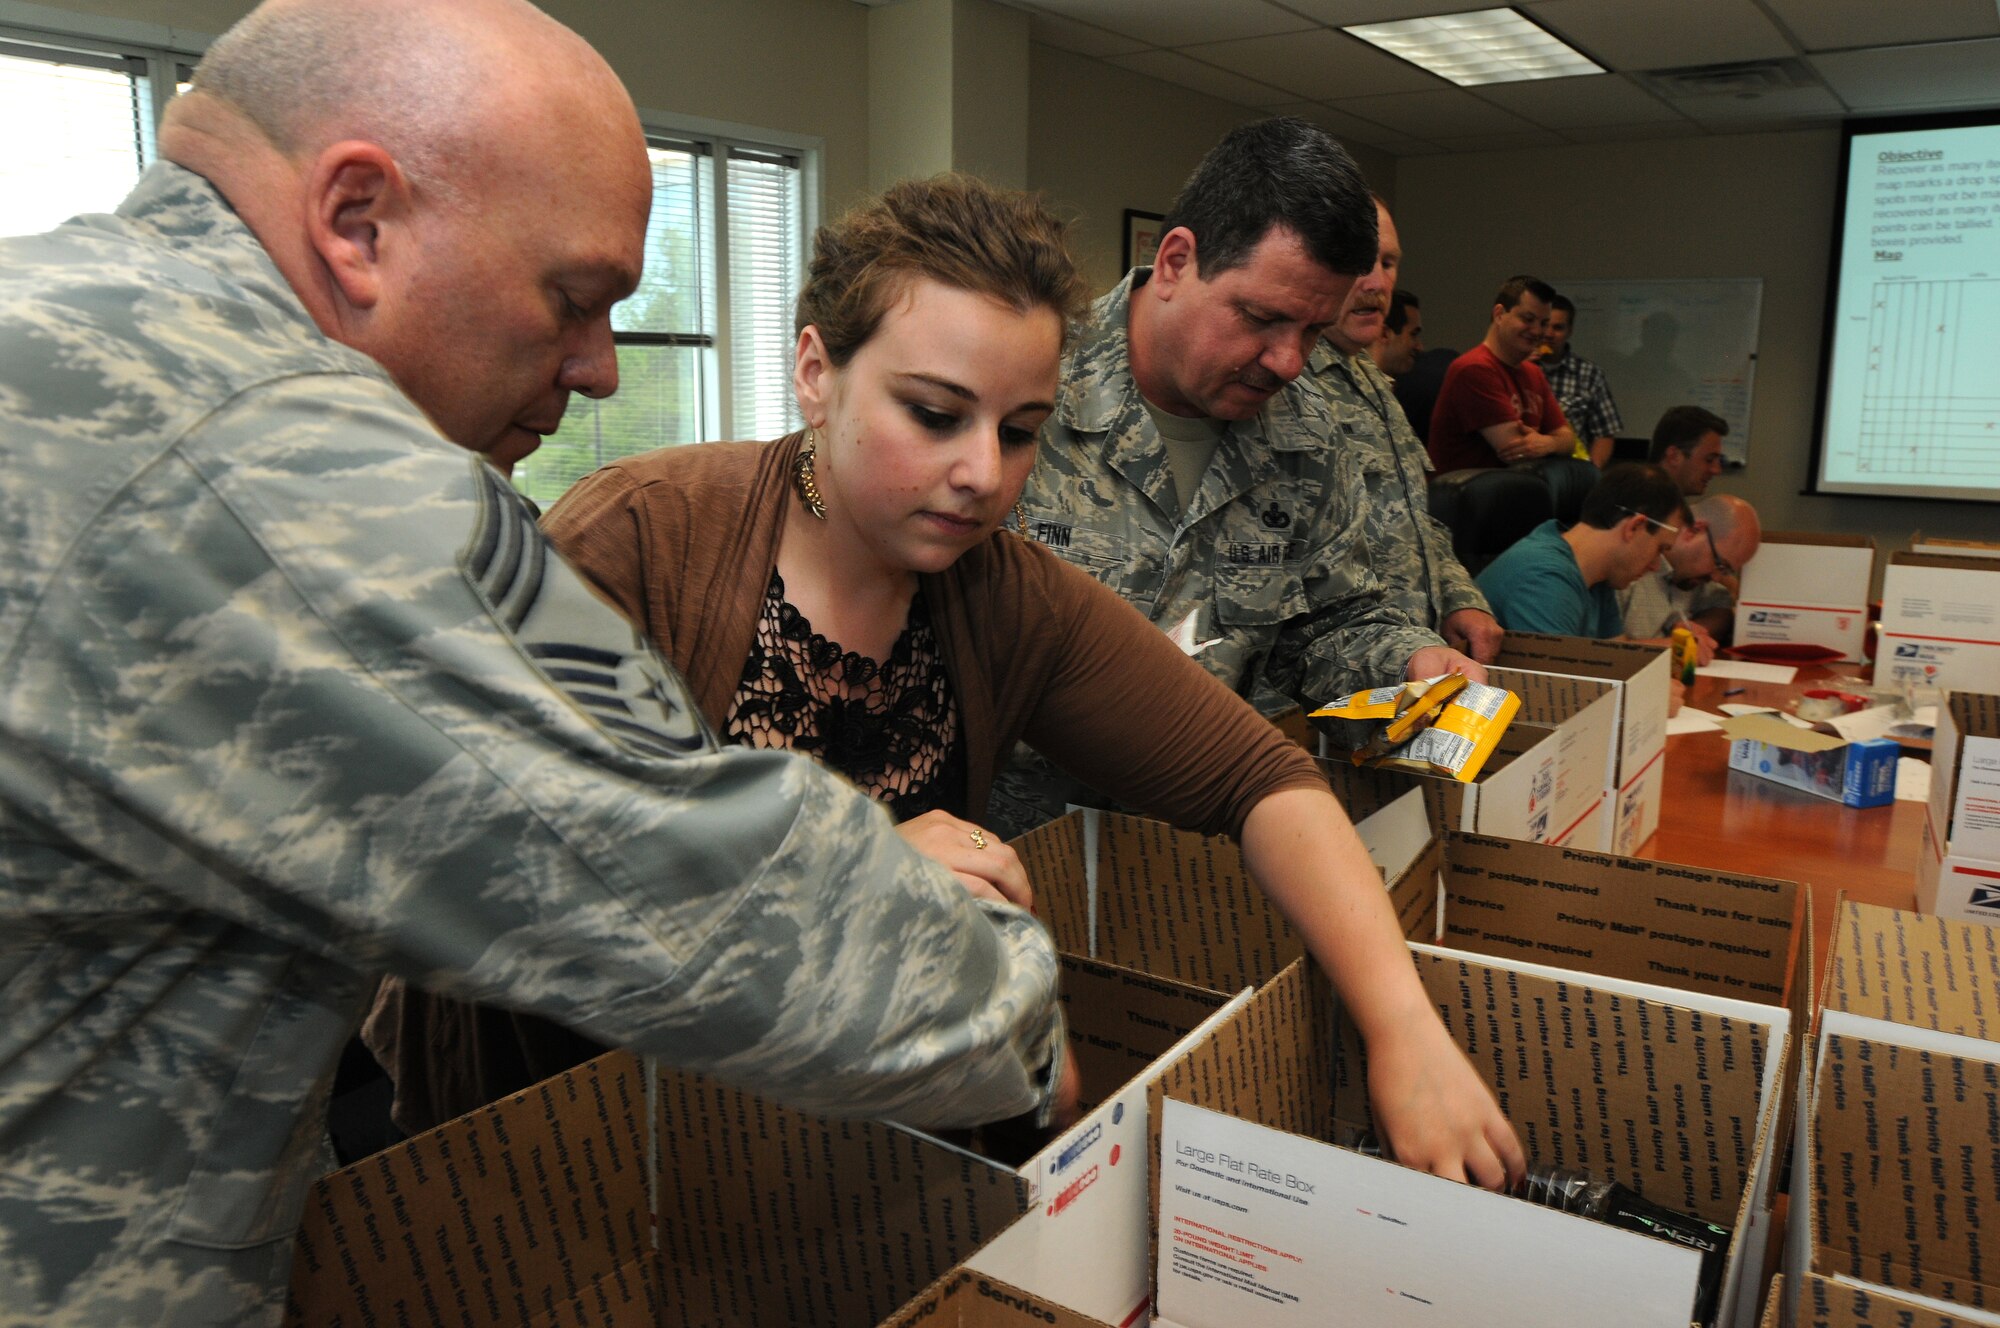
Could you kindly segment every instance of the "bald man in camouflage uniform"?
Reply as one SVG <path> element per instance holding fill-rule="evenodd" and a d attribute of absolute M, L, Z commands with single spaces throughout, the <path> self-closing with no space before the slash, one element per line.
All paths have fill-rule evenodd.
<path fill-rule="evenodd" d="M 1100 301 L 1066 359 L 1055 410 L 1021 502 L 1027 533 L 1102 580 L 1193 650 L 1210 671 L 1268 713 L 1297 702 L 1311 706 L 1358 688 L 1461 669 L 1483 679 L 1483 671 L 1399 607 L 1383 583 L 1409 570 L 1375 564 L 1367 546 L 1368 502 L 1354 457 L 1329 442 L 1336 424 L 1329 403 L 1301 374 L 1312 346 L 1338 315 L 1356 275 L 1374 266 L 1377 244 L 1371 199 L 1350 157 L 1323 130 L 1283 117 L 1234 130 L 1199 165 L 1168 215 L 1155 265 L 1137 269 Z M 1064 802 L 1098 799 L 1025 753 L 997 784 L 992 814 L 1015 833 L 1060 811 Z"/>
<path fill-rule="evenodd" d="M 570 392 L 612 389 L 609 304 L 635 280 L 649 190 L 642 135 L 617 80 L 579 41 L 515 0 L 296 0 L 257 14 L 213 49 L 215 88 L 244 60 L 280 79 L 287 49 L 375 78 L 378 63 L 485 93 L 465 108 L 515 160 L 437 180 L 413 143 L 408 171 L 356 116 L 303 147 L 274 137 L 200 76 L 161 130 L 163 161 L 111 215 L 0 248 L 0 908 L 0 1323 L 276 1323 L 305 1190 L 328 1167 L 323 1111 L 335 1061 L 384 970 L 459 997 L 524 1009 L 816 1110 L 961 1126 L 1045 1105 L 1062 1044 L 1049 940 L 1024 911 L 973 900 L 944 868 L 910 852 L 877 807 L 808 760 L 716 744 L 674 673 L 552 552 L 494 464 L 527 449 Z M 505 312 L 458 350 L 489 357 L 442 381 L 396 348 L 426 345 L 422 319 Z M 508 255 L 473 287 L 401 282 L 489 252 Z M 499 189 L 524 160 L 550 177 L 515 216 Z M 422 124 L 422 89 L 382 103 Z M 577 284 L 575 316 L 543 283 Z M 463 208 L 464 249 L 441 247 Z"/>
<path fill-rule="evenodd" d="M 1335 415 L 1337 447 L 1356 459 L 1369 497 L 1367 541 L 1376 565 L 1396 572 L 1387 578 L 1388 592 L 1405 615 L 1439 633 L 1455 647 L 1485 663 L 1495 659 L 1504 635 L 1480 590 L 1452 551 L 1450 532 L 1427 511 L 1428 455 L 1394 396 L 1393 384 L 1367 351 L 1381 335 L 1402 255 L 1397 231 L 1387 207 L 1377 200 L 1378 256 L 1375 268 L 1355 284 L 1341 315 L 1314 350 L 1309 364 L 1313 381 L 1326 396 Z"/>

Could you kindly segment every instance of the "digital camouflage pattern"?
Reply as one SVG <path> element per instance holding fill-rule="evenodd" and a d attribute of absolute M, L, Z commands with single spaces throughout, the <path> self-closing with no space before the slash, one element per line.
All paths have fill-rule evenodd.
<path fill-rule="evenodd" d="M 1386 592 L 1366 549 L 1367 501 L 1353 458 L 1329 443 L 1335 417 L 1306 374 L 1274 395 L 1253 419 L 1229 423 L 1191 504 L 1178 504 L 1166 450 L 1134 381 L 1129 357 L 1128 320 L 1132 293 L 1151 273 L 1140 267 L 1098 302 L 1065 358 L 1057 399 L 1021 502 L 1027 533 L 1120 594 L 1169 632 L 1192 614 L 1199 662 L 1267 714 L 1401 678 L 1410 655 L 1442 639 L 1406 616 Z M 1061 812 L 1065 801 L 1100 801 L 1039 758 L 1023 753 L 996 783 L 991 813 L 1002 829 L 1017 832 Z"/>
<path fill-rule="evenodd" d="M 1392 382 L 1366 352 L 1347 356 L 1323 341 L 1316 346 L 1308 370 L 1334 412 L 1336 445 L 1356 459 L 1369 499 L 1366 538 L 1373 561 L 1383 577 L 1389 595 L 1407 617 L 1436 631 L 1447 615 L 1465 608 L 1488 610 L 1487 600 L 1452 551 L 1450 531 L 1429 514 L 1426 495 L 1430 458 L 1395 397 Z"/>
<path fill-rule="evenodd" d="M 1311 657 L 1302 663 L 1291 700 L 1321 699 L 1401 676 L 1410 654 L 1441 639 L 1403 616 L 1386 595 L 1365 546 L 1366 502 L 1351 458 L 1327 444 L 1334 421 L 1324 397 L 1303 378 L 1274 395 L 1255 419 L 1230 423 L 1191 504 L 1179 511 L 1164 447 L 1131 375 L 1127 330 L 1131 291 L 1151 270 L 1141 267 L 1099 302 L 1064 362 L 1056 404 L 1021 502 L 1030 534 L 1110 587 L 1165 629 L 1194 614 L 1196 641 L 1215 641 L 1197 656 L 1210 672 L 1245 696 L 1251 696 L 1261 668 L 1281 642 L 1314 621 L 1321 625 Z"/>
<path fill-rule="evenodd" d="M 333 1066 L 382 970 L 463 998 L 523 1008 L 814 1110 L 955 1126 L 1027 1110 L 1045 1099 L 1060 1031 L 1051 944 L 1025 912 L 972 901 L 943 869 L 907 851 L 879 808 L 808 761 L 777 752 L 718 748 L 671 671 L 545 545 L 525 506 L 486 465 L 442 439 L 374 362 L 323 337 L 254 238 L 204 179 L 164 163 L 150 170 L 120 211 L 0 245 L 0 875 L 0 1322 L 203 1324 L 277 1320 L 305 1189 L 326 1168 L 323 1110 Z"/>

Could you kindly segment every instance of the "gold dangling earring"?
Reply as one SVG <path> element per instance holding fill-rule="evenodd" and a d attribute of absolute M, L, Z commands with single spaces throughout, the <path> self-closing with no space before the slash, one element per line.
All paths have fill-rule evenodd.
<path fill-rule="evenodd" d="M 1022 539 L 1033 540 L 1029 527 L 1027 514 L 1021 501 L 1017 499 L 1013 506 L 1012 511 L 1016 523 L 1017 533 Z"/>
<path fill-rule="evenodd" d="M 827 510 L 817 485 L 814 470 L 816 451 L 816 428 L 809 427 L 805 443 L 794 464 L 794 485 L 802 504 L 811 515 L 823 521 L 827 519 Z"/>

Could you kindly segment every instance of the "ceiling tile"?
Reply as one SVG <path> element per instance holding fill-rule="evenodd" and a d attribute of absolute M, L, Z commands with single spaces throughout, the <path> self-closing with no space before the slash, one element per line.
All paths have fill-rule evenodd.
<path fill-rule="evenodd" d="M 1143 41 L 1154 46 L 1176 46 L 1297 31 L 1315 26 L 1313 22 L 1265 0 L 1034 0 L 1038 8 Z"/>
<path fill-rule="evenodd" d="M 1285 6 L 1320 22 L 1333 27 L 1401 20 L 1460 10 L 1497 7 L 1503 0 L 1278 0 Z"/>
<path fill-rule="evenodd" d="M 1676 120 L 1681 117 L 1664 102 L 1615 73 L 1479 86 L 1474 94 L 1539 125 L 1561 130 L 1592 125 L 1638 124 L 1649 120 Z"/>
<path fill-rule="evenodd" d="M 1030 40 L 1098 59 L 1147 49 L 1147 43 L 1056 15 L 1030 10 Z"/>
<path fill-rule="evenodd" d="M 2000 38 L 1817 55 L 1808 60 L 1847 104 L 1857 110 L 1907 110 L 1958 105 L 1986 105 L 2000 99 Z"/>
<path fill-rule="evenodd" d="M 1415 137 L 1428 139 L 1529 131 L 1537 127 L 1456 87 L 1429 91 L 1337 100 L 1333 107 Z"/>
<path fill-rule="evenodd" d="M 1275 115 L 1294 115 L 1318 125 L 1337 137 L 1374 145 L 1376 138 L 1398 139 L 1408 137 L 1377 124 L 1320 103 L 1310 102 L 1297 102 L 1267 108 Z"/>
<path fill-rule="evenodd" d="M 1709 127 L 1732 126 L 1764 127 L 1766 122 L 1800 122 L 1842 117 L 1847 110 L 1840 100 L 1824 88 L 1810 87 L 1778 91 L 1747 98 L 1730 95 L 1705 96 L 1676 99 L 1672 104 L 1691 119 Z"/>
<path fill-rule="evenodd" d="M 1553 132 L 1538 129 L 1525 131 L 1496 134 L 1440 137 L 1436 142 L 1451 152 L 1473 152 L 1527 149 L 1564 146 L 1564 140 Z"/>
<path fill-rule="evenodd" d="M 1671 122 L 1649 122 L 1626 125 L 1582 126 L 1562 129 L 1561 133 L 1564 138 L 1573 143 L 1640 141 L 1700 136 L 1706 132 L 1701 126 L 1678 116 Z"/>
<path fill-rule="evenodd" d="M 1882 0 L 1763 0 L 1766 5 L 1808 49 L 1818 51 L 1869 46 L 1952 40 L 2000 35 L 2000 9 L 1990 0 L 1925 0 L 1921 3 L 1886 3 Z"/>
<path fill-rule="evenodd" d="M 1316 100 L 1436 89 L 1444 85 L 1441 79 L 1346 35 L 1323 29 L 1307 32 L 1210 44 L 1189 48 L 1186 53 L 1233 71 L 1290 89 L 1298 98 Z"/>
<path fill-rule="evenodd" d="M 1527 12 L 1599 62 L 1617 70 L 1642 70 L 1782 57 L 1796 54 L 1791 42 L 1748 0 L 1540 0 L 1526 5 Z"/>
<path fill-rule="evenodd" d="M 1252 107 L 1265 107 L 1298 100 L 1297 95 L 1203 63 L 1176 52 L 1153 50 L 1111 57 L 1105 62 L 1225 100 Z"/>

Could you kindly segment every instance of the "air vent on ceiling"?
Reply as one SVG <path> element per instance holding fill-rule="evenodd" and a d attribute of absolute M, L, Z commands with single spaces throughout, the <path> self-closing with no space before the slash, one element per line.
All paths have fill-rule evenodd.
<path fill-rule="evenodd" d="M 1746 99 L 1797 88 L 1821 86 L 1820 81 L 1802 62 L 1795 59 L 1778 59 L 1644 71 L 1638 76 L 1657 94 L 1669 98 L 1728 95 Z"/>

